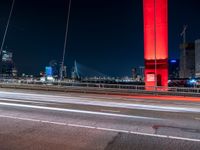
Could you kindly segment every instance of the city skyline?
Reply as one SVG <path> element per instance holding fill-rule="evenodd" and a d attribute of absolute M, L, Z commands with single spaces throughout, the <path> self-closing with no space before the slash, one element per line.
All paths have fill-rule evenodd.
<path fill-rule="evenodd" d="M 65 64 L 71 67 L 75 59 L 79 62 L 83 64 L 107 75 L 116 76 L 123 76 L 131 74 L 131 68 L 143 65 L 144 60 L 143 55 L 143 32 L 142 1 L 138 0 L 126 1 L 94 1 L 72 1 L 72 7 L 69 28 L 69 38 L 66 53 L 66 59 Z M 39 2 L 37 1 L 32 1 L 16 0 L 16 2 L 4 49 L 6 47 L 14 53 L 14 60 L 19 71 L 32 74 L 37 74 L 47 66 L 49 62 L 54 59 L 60 61 L 61 61 L 63 47 L 68 4 L 68 0 L 61 0 L 58 2 L 52 0 Z M 200 23 L 194 18 L 195 14 L 199 14 L 200 12 L 197 7 L 200 2 L 196 0 L 190 3 L 186 0 L 181 1 L 182 3 L 175 2 L 169 0 L 169 58 L 179 58 L 179 45 L 182 40 L 180 34 L 184 24 L 189 25 L 187 37 L 188 41 L 193 41 L 196 39 L 200 38 L 200 30 L 198 27 Z M 11 5 L 11 1 L 2 0 L 0 7 L 2 11 L 0 18 L 0 37 L 2 39 L 5 26 Z"/>

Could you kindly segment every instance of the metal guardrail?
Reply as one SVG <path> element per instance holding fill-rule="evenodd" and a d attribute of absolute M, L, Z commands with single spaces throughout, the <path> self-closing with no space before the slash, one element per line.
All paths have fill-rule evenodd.
<path fill-rule="evenodd" d="M 169 95 L 196 96 L 200 97 L 200 88 L 195 88 L 175 87 L 146 87 L 142 85 L 135 85 L 115 84 L 94 83 L 90 83 L 70 82 L 65 82 L 61 81 L 55 82 L 42 82 L 38 81 L 20 80 L 0 80 L 0 86 L 3 87 L 21 88 L 36 89 L 55 90 L 59 91 L 60 90 L 69 90 L 67 91 L 74 90 L 78 90 L 81 92 L 88 92 L 92 91 L 103 92 L 112 92 L 121 94 L 122 93 L 139 93 L 148 94 L 165 95 Z"/>

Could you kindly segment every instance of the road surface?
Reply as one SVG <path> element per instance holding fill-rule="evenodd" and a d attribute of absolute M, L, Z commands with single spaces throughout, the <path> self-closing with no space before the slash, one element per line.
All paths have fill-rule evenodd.
<path fill-rule="evenodd" d="M 139 98 L 122 96 L 69 93 L 48 92 L 38 91 L 10 90 L 0 89 L 0 150 L 52 150 L 56 149 L 61 150 L 133 150 L 154 150 L 158 149 L 171 150 L 200 150 L 200 103 L 191 101 L 187 102 L 186 101 L 166 100 L 143 98 Z"/>

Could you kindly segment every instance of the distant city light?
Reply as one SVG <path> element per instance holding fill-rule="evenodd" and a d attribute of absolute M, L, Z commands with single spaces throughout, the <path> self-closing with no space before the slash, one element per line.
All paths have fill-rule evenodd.
<path fill-rule="evenodd" d="M 52 76 L 53 75 L 53 71 L 52 67 L 47 66 L 46 68 L 45 66 L 45 72 L 46 76 Z"/>
<path fill-rule="evenodd" d="M 177 60 L 172 60 L 169 62 L 173 63 L 177 63 Z"/>
<path fill-rule="evenodd" d="M 47 78 L 48 81 L 54 81 L 55 79 L 53 77 L 49 76 Z"/>
<path fill-rule="evenodd" d="M 196 84 L 197 82 L 197 80 L 193 79 L 189 80 L 189 83 L 192 84 Z"/>

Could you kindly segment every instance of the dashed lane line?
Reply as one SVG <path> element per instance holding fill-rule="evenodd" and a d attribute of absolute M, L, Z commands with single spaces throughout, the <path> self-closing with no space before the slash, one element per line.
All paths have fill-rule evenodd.
<path fill-rule="evenodd" d="M 169 139 L 179 140 L 195 142 L 200 142 L 200 139 L 196 139 L 180 137 L 171 136 L 163 135 L 154 134 L 138 132 L 131 131 L 125 130 L 115 129 L 109 128 L 97 127 L 84 125 L 76 124 L 70 124 L 59 122 L 55 122 L 43 120 L 35 119 L 26 118 L 10 116 L 2 115 L 0 115 L 0 118 L 4 118 L 20 120 L 27 121 L 35 122 L 39 122 L 44 123 L 57 125 L 64 126 L 80 128 L 91 129 L 99 130 L 104 131 L 122 133 L 132 134 L 137 135 L 153 137 Z"/>

